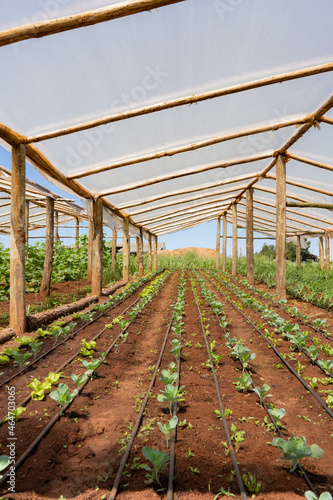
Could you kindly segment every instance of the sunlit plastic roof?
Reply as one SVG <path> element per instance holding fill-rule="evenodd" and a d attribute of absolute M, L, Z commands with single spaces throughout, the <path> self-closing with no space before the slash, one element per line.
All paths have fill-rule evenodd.
<path fill-rule="evenodd" d="M 245 194 L 247 186 L 254 186 L 254 228 L 267 233 L 275 230 L 275 162 L 279 151 L 287 156 L 287 201 L 333 204 L 333 111 L 333 56 L 333 1 L 291 0 L 192 0 L 179 1 L 137 0 L 120 3 L 113 1 L 89 0 L 2 0 L 0 4 L 0 122 L 0 136 L 7 146 L 21 141 L 27 143 L 27 155 L 38 170 L 50 180 L 87 199 L 102 197 L 107 211 L 118 226 L 123 217 L 130 216 L 132 232 L 138 227 L 157 235 L 193 226 L 216 218 L 238 201 L 238 224 L 245 225 Z M 112 10 L 123 16 L 88 26 L 15 42 L 18 27 L 33 24 L 33 35 L 53 20 L 86 12 L 92 9 L 99 9 L 100 19 Z M 294 208 L 287 211 L 287 233 L 304 232 L 319 234 L 333 229 L 333 211 L 321 208 Z M 135 10 L 150 9 L 135 14 Z"/>

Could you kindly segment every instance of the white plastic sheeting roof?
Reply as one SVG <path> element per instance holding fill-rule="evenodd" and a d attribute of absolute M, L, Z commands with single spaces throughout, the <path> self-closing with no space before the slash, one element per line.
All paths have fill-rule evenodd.
<path fill-rule="evenodd" d="M 108 207 L 117 208 L 115 217 L 130 216 L 132 222 L 157 235 L 195 225 L 215 218 L 230 206 L 250 183 L 254 182 L 254 219 L 256 228 L 268 232 L 275 228 L 275 168 L 267 169 L 279 151 L 329 166 L 325 169 L 291 158 L 287 165 L 287 200 L 333 203 L 333 145 L 332 137 L 333 33 L 331 26 L 333 3 L 329 0 L 314 3 L 310 0 L 187 0 L 153 10 L 37 39 L 31 39 L 0 47 L 0 121 L 25 139 L 36 149 L 47 159 L 52 169 L 37 161 L 33 162 L 41 172 L 60 182 L 82 196 L 103 197 Z M 0 31 L 28 24 L 113 5 L 116 1 L 60 0 L 2 0 L 0 6 Z M 114 121 L 73 133 L 41 140 L 43 135 L 94 120 L 130 112 L 174 100 L 304 69 L 331 64 L 322 73 L 232 93 L 209 99 Z M 322 232 L 333 228 L 333 211 L 314 208 L 288 208 L 287 231 Z M 286 150 L 285 146 L 305 122 L 311 125 L 308 131 Z M 313 114 L 330 99 L 324 114 L 327 122 L 313 121 Z M 245 207 L 238 206 L 239 226 L 244 225 Z"/>

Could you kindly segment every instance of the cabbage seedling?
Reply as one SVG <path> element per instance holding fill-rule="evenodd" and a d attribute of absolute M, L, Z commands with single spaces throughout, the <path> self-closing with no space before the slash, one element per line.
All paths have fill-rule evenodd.
<path fill-rule="evenodd" d="M 172 432 L 176 427 L 178 423 L 178 417 L 176 416 L 174 416 L 170 421 L 163 425 L 162 423 L 158 422 L 158 426 L 160 430 L 165 436 L 166 440 L 166 445 L 168 449 L 169 446 L 169 439 Z"/>
<path fill-rule="evenodd" d="M 34 355 L 34 357 L 35 359 L 37 355 L 40 350 L 42 345 L 43 345 L 43 341 L 39 342 L 37 340 L 33 340 L 33 341 L 29 343 L 29 347 L 30 347 Z"/>
<path fill-rule="evenodd" d="M 10 458 L 6 455 L 2 455 L 4 456 L 0 456 L 0 472 L 7 468 L 10 463 Z M 0 475 L 0 479 L 4 476 Z"/>
<path fill-rule="evenodd" d="M 280 422 L 285 415 L 286 414 L 286 410 L 283 408 L 277 409 L 273 408 L 275 409 L 269 409 L 268 411 L 271 416 L 276 424 L 277 426 L 282 427 L 282 426 L 281 422 Z"/>
<path fill-rule="evenodd" d="M 313 363 L 318 358 L 320 349 L 316 347 L 316 346 L 312 344 L 309 348 L 306 349 L 306 351 L 310 357 L 312 362 Z"/>
<path fill-rule="evenodd" d="M 330 375 L 333 373 L 333 360 L 319 360 L 318 363 L 323 370 Z"/>
<path fill-rule="evenodd" d="M 29 364 L 28 363 L 26 360 L 33 355 L 31 354 L 33 353 L 20 353 L 15 350 L 13 350 L 14 365 L 18 365 L 20 369 L 25 365 Z"/>
<path fill-rule="evenodd" d="M 147 471 L 146 477 L 147 479 L 144 483 L 149 484 L 156 482 L 161 486 L 162 486 L 160 482 L 159 477 L 160 473 L 167 468 L 168 463 L 170 459 L 169 455 L 165 451 L 160 452 L 159 450 L 147 447 L 142 448 L 142 452 L 146 459 L 152 462 L 153 468 L 145 464 L 141 464 L 141 468 Z"/>
<path fill-rule="evenodd" d="M 85 360 L 81 360 L 82 364 L 87 370 L 86 374 L 89 376 L 91 376 L 94 371 L 98 368 L 101 362 L 101 360 L 100 359 L 96 359 L 94 360 L 89 362 Z"/>
<path fill-rule="evenodd" d="M 299 438 L 295 436 L 288 439 L 288 441 L 282 438 L 273 438 L 272 445 L 279 448 L 283 452 L 284 458 L 290 460 L 292 465 L 291 472 L 295 470 L 298 465 L 300 460 L 305 457 L 320 458 L 323 456 L 323 451 L 316 443 L 310 446 L 306 446 L 306 440 L 303 435 Z"/>
<path fill-rule="evenodd" d="M 54 400 L 63 408 L 66 404 L 71 403 L 73 399 L 77 396 L 78 392 L 77 388 L 70 395 L 69 390 L 69 389 L 67 385 L 63 383 L 61 383 L 56 390 L 50 393 L 50 397 Z"/>
<path fill-rule="evenodd" d="M 161 391 L 161 394 L 158 395 L 157 398 L 158 401 L 163 403 L 168 402 L 169 406 L 170 414 L 172 414 L 172 406 L 174 402 L 182 401 L 185 399 L 181 397 L 183 396 L 182 390 L 183 390 L 185 386 L 182 386 L 178 389 L 172 385 L 168 383 L 166 386 L 164 391 Z"/>
<path fill-rule="evenodd" d="M 245 347 L 239 341 L 234 348 L 233 352 L 232 350 L 232 355 L 236 356 L 241 362 L 243 367 L 243 372 L 250 362 L 248 361 L 252 361 L 256 356 L 255 352 L 251 354 L 251 350 Z"/>
<path fill-rule="evenodd" d="M 174 356 L 176 360 L 177 359 L 180 355 L 182 348 L 182 346 L 179 340 L 178 339 L 174 339 L 171 341 L 172 347 L 170 351 Z"/>
<path fill-rule="evenodd" d="M 268 384 L 264 384 L 263 387 L 264 388 L 256 387 L 253 390 L 258 396 L 260 400 L 261 404 L 262 407 L 263 403 L 263 402 L 266 397 L 272 397 L 272 395 L 267 393 L 270 389 L 270 385 L 269 387 Z"/>
<path fill-rule="evenodd" d="M 160 381 L 167 385 L 170 384 L 174 384 L 178 378 L 178 373 L 170 373 L 170 371 L 166 370 L 162 370 L 162 374 L 159 378 Z"/>
<path fill-rule="evenodd" d="M 78 376 L 74 374 L 71 374 L 71 378 L 75 384 L 77 388 L 78 388 L 86 381 L 88 377 L 87 374 L 83 374 Z"/>
<path fill-rule="evenodd" d="M 235 384 L 235 389 L 240 392 L 242 391 L 246 392 L 251 386 L 252 382 L 252 379 L 248 373 L 244 373 L 242 377 L 236 377 L 237 382 L 233 382 L 234 386 Z"/>
<path fill-rule="evenodd" d="M 321 493 L 319 497 L 313 492 L 309 490 L 305 492 L 305 498 L 308 500 L 332 500 L 332 496 L 329 492 L 325 492 Z"/>

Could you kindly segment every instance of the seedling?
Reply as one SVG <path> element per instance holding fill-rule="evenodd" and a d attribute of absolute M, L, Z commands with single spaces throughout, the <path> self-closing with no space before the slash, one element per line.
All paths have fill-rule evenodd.
<path fill-rule="evenodd" d="M 20 353 L 15 350 L 13 350 L 14 365 L 18 365 L 21 370 L 23 366 L 28 364 L 30 363 L 26 360 L 33 355 L 31 354 L 33 353 Z"/>
<path fill-rule="evenodd" d="M 272 395 L 267 393 L 270 389 L 270 385 L 269 387 L 268 384 L 264 384 L 263 387 L 264 388 L 256 387 L 253 390 L 258 396 L 260 400 L 261 406 L 263 406 L 263 402 L 266 397 L 272 397 Z"/>
<path fill-rule="evenodd" d="M 320 361 L 319 359 L 318 363 L 323 370 L 331 376 L 333 375 L 333 360 L 324 360 Z"/>
<path fill-rule="evenodd" d="M 119 338 L 122 340 L 122 343 L 126 343 L 128 339 L 129 332 L 125 332 L 127 333 L 122 333 Z"/>
<path fill-rule="evenodd" d="M 245 431 L 237 431 L 237 428 L 235 424 L 232 424 L 230 429 L 232 433 L 230 437 L 231 441 L 234 441 L 235 443 L 235 447 L 236 451 L 238 451 L 240 446 L 240 443 L 244 441 L 245 440 L 244 435 L 245 435 Z"/>
<path fill-rule="evenodd" d="M 272 445 L 279 448 L 283 452 L 284 458 L 290 460 L 292 465 L 291 472 L 295 470 L 299 463 L 301 459 L 308 456 L 314 458 L 321 458 L 323 455 L 323 451 L 318 445 L 314 444 L 310 446 L 306 446 L 306 440 L 303 435 L 299 438 L 295 436 L 288 439 L 288 442 L 282 438 L 273 438 Z"/>
<path fill-rule="evenodd" d="M 182 386 L 178 389 L 172 385 L 171 384 L 167 384 L 164 391 L 160 391 L 162 393 L 157 396 L 157 400 L 162 403 L 167 402 L 169 403 L 169 409 L 171 415 L 172 413 L 172 407 L 174 402 L 182 401 L 184 400 L 182 391 L 183 390 L 185 386 Z"/>
<path fill-rule="evenodd" d="M 176 360 L 177 359 L 178 359 L 180 355 L 182 348 L 181 341 L 180 343 L 179 339 L 174 339 L 171 341 L 172 347 L 170 351 L 174 356 Z"/>
<path fill-rule="evenodd" d="M 178 377 L 178 373 L 171 373 L 170 371 L 166 370 L 162 370 L 161 375 L 159 378 L 160 381 L 167 385 L 170 384 L 172 385 L 173 384 L 177 381 Z"/>
<path fill-rule="evenodd" d="M 142 452 L 146 459 L 152 462 L 153 468 L 145 464 L 141 464 L 141 468 L 147 471 L 146 477 L 147 479 L 144 483 L 149 484 L 156 482 L 161 486 L 162 486 L 159 479 L 160 473 L 167 468 L 168 463 L 170 459 L 169 455 L 165 451 L 160 452 L 159 450 L 147 447 L 142 448 Z"/>
<path fill-rule="evenodd" d="M 189 459 L 195 456 L 195 455 L 189 447 L 187 454 L 186 452 L 186 457 Z"/>
<path fill-rule="evenodd" d="M 309 490 L 307 491 L 306 491 L 304 495 L 307 500 L 332 500 L 332 496 L 329 492 L 325 492 L 321 493 L 319 497 L 313 492 Z"/>
<path fill-rule="evenodd" d="M 199 469 L 198 468 L 194 468 L 190 466 L 189 465 L 189 469 L 191 473 L 199 475 L 200 473 Z"/>
<path fill-rule="evenodd" d="M 76 388 L 71 394 L 67 385 L 63 383 L 61 383 L 56 390 L 50 393 L 50 397 L 54 400 L 63 408 L 66 404 L 71 403 L 73 399 L 77 396 L 78 392 Z"/>
<path fill-rule="evenodd" d="M 220 491 L 219 492 L 214 498 L 214 500 L 218 500 L 219 497 L 224 496 L 231 497 L 235 497 L 235 495 L 230 492 L 230 487 L 228 487 L 228 490 L 226 490 L 222 487 L 220 487 Z"/>
<path fill-rule="evenodd" d="M 47 391 L 51 390 L 52 384 L 48 381 L 41 382 L 36 378 L 34 378 L 31 383 L 28 384 L 27 387 L 31 387 L 33 390 L 31 393 L 31 398 L 34 400 L 43 400 L 45 396 L 45 391 Z"/>
<path fill-rule="evenodd" d="M 87 374 L 83 374 L 78 376 L 74 374 L 71 374 L 71 378 L 78 389 L 85 381 L 86 381 L 88 377 Z"/>
<path fill-rule="evenodd" d="M 249 491 L 249 492 L 254 494 L 255 495 L 256 495 L 260 492 L 261 488 L 261 483 L 259 480 L 258 482 L 259 476 L 253 475 L 249 472 L 247 476 L 247 474 L 243 474 L 242 478 L 245 485 Z"/>
<path fill-rule="evenodd" d="M 82 365 L 87 369 L 86 375 L 91 376 L 101 363 L 101 361 L 100 359 L 96 359 L 94 360 L 89 362 L 85 360 L 81 360 Z"/>
<path fill-rule="evenodd" d="M 309 348 L 306 349 L 306 351 L 310 357 L 313 364 L 314 364 L 315 360 L 318 358 L 320 349 L 316 347 L 316 346 L 312 344 Z"/>
<path fill-rule="evenodd" d="M 10 458 L 6 455 L 2 455 L 4 456 L 0 456 L 0 472 L 7 468 L 8 467 L 10 463 Z M 4 476 L 0 475 L 0 479 Z"/>
<path fill-rule="evenodd" d="M 166 446 L 168 449 L 169 445 L 169 439 L 172 432 L 176 427 L 178 422 L 178 418 L 177 416 L 173 416 L 173 417 L 170 421 L 163 425 L 163 424 L 159 422 L 157 423 L 160 430 L 165 436 L 166 440 Z"/>
<path fill-rule="evenodd" d="M 286 412 L 287 411 L 283 408 L 277 409 L 273 408 L 275 409 L 269 409 L 268 411 L 271 416 L 278 427 L 282 428 L 281 419 L 285 416 Z"/>
<path fill-rule="evenodd" d="M 54 385 L 56 385 L 61 377 L 63 376 L 63 372 L 56 373 L 52 372 L 49 372 L 48 376 L 45 378 L 45 382 L 47 382 L 51 384 L 51 386 Z"/>
<path fill-rule="evenodd" d="M 248 348 L 244 347 L 242 343 L 238 342 L 235 346 L 232 352 L 232 355 L 236 356 L 241 362 L 243 367 L 243 372 L 251 360 L 252 361 L 256 356 L 255 352 L 251 354 L 251 352 Z"/>
<path fill-rule="evenodd" d="M 43 344 L 43 342 L 38 342 L 37 340 L 33 340 L 33 341 L 29 343 L 29 347 L 30 347 L 34 355 L 34 359 L 35 359 Z"/>
<path fill-rule="evenodd" d="M 235 384 L 235 389 L 240 392 L 242 391 L 245 392 L 251 387 L 252 381 L 252 380 L 249 374 L 248 373 L 244 373 L 242 377 L 236 377 L 237 382 L 233 382 L 234 386 Z"/>

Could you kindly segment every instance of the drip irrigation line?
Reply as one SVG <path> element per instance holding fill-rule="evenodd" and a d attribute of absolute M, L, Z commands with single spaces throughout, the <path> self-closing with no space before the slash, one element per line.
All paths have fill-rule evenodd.
<path fill-rule="evenodd" d="M 330 377 L 330 374 L 325 371 L 325 370 L 319 363 L 316 359 L 312 359 L 312 358 L 308 352 L 301 347 L 297 346 L 297 349 L 305 355 L 314 364 L 327 376 Z M 245 305 L 250 309 L 251 309 L 257 314 L 265 318 L 265 316 L 262 316 L 260 309 L 256 309 L 250 305 Z M 237 298 L 241 300 L 241 299 L 237 294 L 231 287 L 231 289 L 225 285 Z M 312 337 L 308 335 L 308 339 L 313 342 L 314 342 Z M 275 327 L 273 326 L 279 326 L 274 323 L 269 326 Z M 294 324 L 294 325 L 298 324 L 297 322 L 292 324 Z M 237 291 L 241 291 L 238 288 Z M 285 336 L 282 335 L 284 339 Z"/>
<path fill-rule="evenodd" d="M 227 441 L 228 447 L 232 461 L 235 472 L 236 477 L 242 500 L 247 500 L 247 496 L 244 487 L 243 481 L 241 476 L 236 458 L 234 452 L 227 423 L 225 418 L 223 405 L 222 402 L 218 382 L 214 368 L 214 363 L 210 354 L 208 342 L 206 336 L 205 331 L 200 312 L 200 308 L 198 303 L 197 298 L 193 289 L 193 282 L 192 285 L 192 290 L 197 308 L 199 312 L 199 315 L 203 334 L 208 356 L 212 367 L 212 371 L 218 402 L 222 419 L 223 425 L 224 430 Z"/>
<path fill-rule="evenodd" d="M 307 391 L 311 393 L 312 395 L 322 407 L 328 414 L 333 419 L 333 414 L 331 411 L 322 400 L 314 391 L 304 380 L 293 368 L 284 358 L 280 352 L 276 348 L 272 342 L 256 327 L 248 316 L 247 316 L 231 301 L 229 299 L 224 292 L 218 288 L 216 284 L 212 282 L 213 284 L 220 292 L 226 299 L 253 327 L 269 344 L 275 353 L 287 368 L 297 379 L 304 387 Z M 224 286 L 229 289 L 225 284 Z"/>
<path fill-rule="evenodd" d="M 228 274 L 228 278 L 232 279 L 237 282 L 235 283 L 241 284 L 248 290 L 259 296 L 262 299 L 270 301 L 272 305 L 281 310 L 293 318 L 293 316 L 282 305 L 274 301 L 270 296 L 267 298 L 263 297 L 254 287 L 252 288 L 248 287 L 245 282 L 242 282 L 244 281 L 226 273 L 224 274 Z M 313 330 L 317 333 L 321 335 L 326 339 L 332 341 L 333 339 L 318 328 L 317 328 L 310 323 L 301 318 L 297 317 L 295 319 L 300 322 L 307 327 L 311 328 Z M 317 307 L 321 307 L 316 304 L 311 304 Z M 224 273 L 219 270 L 223 277 Z"/>
<path fill-rule="evenodd" d="M 115 303 L 110 306 L 107 310 L 103 311 L 97 316 L 91 320 L 87 323 L 83 325 L 77 330 L 69 335 L 60 343 L 55 345 L 47 351 L 34 360 L 21 370 L 10 377 L 0 384 L 0 388 L 7 384 L 12 380 L 24 372 L 28 370 L 39 361 L 45 357 L 50 353 L 56 349 L 69 340 L 73 339 L 80 331 L 94 323 L 104 315 L 108 314 L 111 310 L 123 303 L 128 297 L 124 297 Z M 142 282 L 142 285 L 148 281 L 153 278 L 149 278 Z M 65 326 L 66 325 L 70 324 L 72 320 L 65 322 Z M 88 313 L 93 311 L 94 306 L 89 310 L 88 308 Z"/>
<path fill-rule="evenodd" d="M 156 363 L 155 369 L 152 378 L 151 382 L 142 403 L 135 425 L 132 432 L 131 437 L 128 443 L 123 457 L 116 475 L 112 489 L 109 496 L 109 500 L 114 500 L 116 497 L 118 489 L 122 476 L 125 467 L 135 438 L 138 432 L 140 427 L 143 414 L 151 391 L 155 383 L 156 378 L 158 371 L 162 358 L 167 340 L 173 321 L 173 314 L 169 323 L 166 334 L 163 341 L 159 357 Z"/>
<path fill-rule="evenodd" d="M 70 402 L 63 406 L 60 411 L 56 414 L 41 432 L 33 442 L 14 464 L 15 472 L 18 468 L 24 461 L 58 420 L 70 406 L 79 394 L 80 395 L 83 389 L 89 381 L 91 377 L 87 376 L 89 377 L 80 385 L 77 396 L 73 398 Z M 119 334 L 106 351 L 106 356 L 110 353 L 113 347 L 115 346 L 119 339 L 129 326 L 131 321 Z M 8 477 L 9 469 L 2 477 L 0 480 L 0 486 Z M 151 389 L 149 387 L 145 400 L 147 401 Z M 162 357 L 163 352 L 159 356 L 159 363 Z M 168 333 L 170 330 L 172 321 L 171 319 L 170 326 Z M 167 335 L 166 336 L 164 346 L 165 346 Z M 150 302 L 153 297 L 148 301 Z M 155 371 L 157 374 L 157 370 L 155 370 Z"/>

